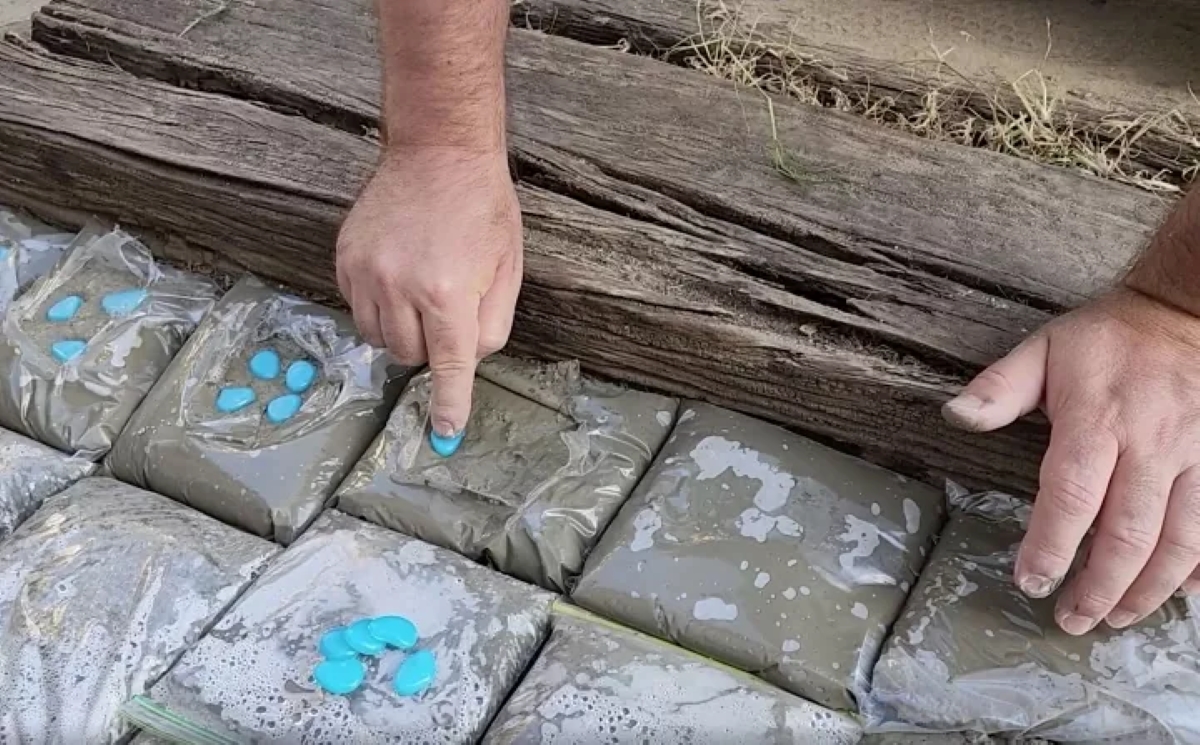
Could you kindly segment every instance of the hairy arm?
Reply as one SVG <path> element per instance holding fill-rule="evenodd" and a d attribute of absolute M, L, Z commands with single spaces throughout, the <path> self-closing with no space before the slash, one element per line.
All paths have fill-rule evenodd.
<path fill-rule="evenodd" d="M 504 47 L 508 22 L 508 4 L 495 0 L 378 0 L 379 32 L 384 74 L 383 106 L 387 147 L 456 147 L 485 151 L 503 150 L 505 142 Z"/>
<path fill-rule="evenodd" d="M 384 147 L 379 167 L 343 225 L 338 244 L 338 282 L 364 338 L 408 365 L 429 363 L 434 381 L 430 413 L 433 430 L 442 437 L 461 436 L 469 417 L 476 363 L 506 344 L 521 283 L 522 256 L 520 212 L 508 166 L 505 135 L 504 50 L 509 7 L 505 0 L 378 0 L 378 15 L 383 74 Z"/>

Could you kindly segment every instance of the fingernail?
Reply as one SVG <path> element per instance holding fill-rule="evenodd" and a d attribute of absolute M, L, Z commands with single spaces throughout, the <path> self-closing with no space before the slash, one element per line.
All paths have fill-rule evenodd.
<path fill-rule="evenodd" d="M 458 450 L 462 443 L 465 436 L 465 431 L 447 436 L 440 435 L 435 431 L 431 431 L 429 438 L 430 445 L 434 452 L 443 457 L 450 457 Z"/>
<path fill-rule="evenodd" d="M 1123 610 L 1114 610 L 1106 617 L 1106 623 L 1111 627 L 1115 629 L 1122 629 L 1134 623 L 1138 618 L 1137 614 Z"/>
<path fill-rule="evenodd" d="M 1022 592 L 1029 597 L 1038 599 L 1047 597 L 1055 591 L 1061 581 L 1061 578 L 1054 579 L 1039 575 L 1031 574 L 1026 576 L 1020 581 L 1018 585 Z"/>
<path fill-rule="evenodd" d="M 980 413 L 987 404 L 984 400 L 972 394 L 964 393 L 946 403 L 942 408 L 943 416 L 951 423 L 963 427 L 971 427 L 975 425 Z"/>
<path fill-rule="evenodd" d="M 1181 588 L 1186 595 L 1193 596 L 1200 595 L 1200 580 L 1193 579 L 1189 579 L 1184 581 Z"/>
<path fill-rule="evenodd" d="M 1096 625 L 1097 621 L 1083 616 L 1068 612 L 1064 612 L 1059 615 L 1058 622 L 1061 628 L 1067 633 L 1073 636 L 1080 636 L 1087 633 Z"/>

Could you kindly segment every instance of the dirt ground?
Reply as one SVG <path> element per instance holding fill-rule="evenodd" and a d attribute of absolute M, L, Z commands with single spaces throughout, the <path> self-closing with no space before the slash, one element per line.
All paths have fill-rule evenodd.
<path fill-rule="evenodd" d="M 848 47 L 884 61 L 936 60 L 939 55 L 958 71 L 976 80 L 997 79 L 1011 81 L 1038 67 L 1064 91 L 1086 98 L 1114 100 L 1124 109 L 1139 112 L 1178 108 L 1200 116 L 1200 102 L 1187 88 L 1200 92 L 1200 0 L 923 0 L 725 0 L 748 21 L 759 20 L 763 32 L 790 28 L 797 42 L 822 47 Z"/>
<path fill-rule="evenodd" d="M 44 4 L 44 0 L 0 0 L 0 33 L 11 31 L 19 32 L 26 28 L 31 14 L 38 8 Z"/>

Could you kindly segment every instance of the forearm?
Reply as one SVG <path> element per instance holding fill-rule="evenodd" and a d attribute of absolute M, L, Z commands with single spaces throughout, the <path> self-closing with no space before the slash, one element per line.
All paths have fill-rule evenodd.
<path fill-rule="evenodd" d="M 1150 245 L 1126 278 L 1125 285 L 1135 291 L 1200 318 L 1200 188 L 1193 188 L 1173 212 L 1152 240 Z"/>
<path fill-rule="evenodd" d="M 509 6 L 507 0 L 378 0 L 380 43 L 383 62 L 383 138 L 387 148 L 442 147 L 486 151 L 502 150 L 505 143 L 504 51 Z"/>

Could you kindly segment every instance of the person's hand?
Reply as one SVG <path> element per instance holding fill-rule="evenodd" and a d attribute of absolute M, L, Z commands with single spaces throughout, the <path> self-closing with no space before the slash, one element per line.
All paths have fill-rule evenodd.
<path fill-rule="evenodd" d="M 1089 530 L 1094 527 L 1084 566 L 1057 599 L 1056 619 L 1065 632 L 1083 635 L 1103 620 L 1116 629 L 1135 623 L 1158 608 L 1179 588 L 1195 589 L 1200 555 L 1200 319 L 1128 289 L 1124 289 L 1050 323 L 972 381 L 960 396 L 943 409 L 948 421 L 975 432 L 1000 428 L 1041 405 L 1052 424 L 1050 443 L 1042 464 L 1039 489 L 1028 529 L 1017 558 L 1014 579 L 1025 594 L 1037 598 L 1049 596 L 1063 580 Z"/>
<path fill-rule="evenodd" d="M 337 282 L 352 310 L 357 327 L 368 344 L 387 348 L 398 361 L 409 366 L 430 362 L 433 387 L 430 415 L 434 432 L 447 438 L 462 432 L 469 417 L 476 362 L 507 344 L 522 277 L 522 232 L 519 206 L 504 150 L 478 152 L 440 148 L 423 148 L 389 152 L 343 224 L 337 247 Z"/>

